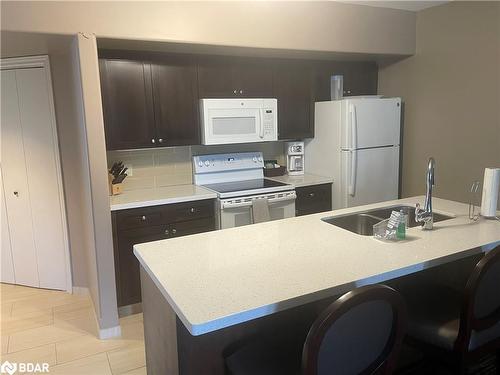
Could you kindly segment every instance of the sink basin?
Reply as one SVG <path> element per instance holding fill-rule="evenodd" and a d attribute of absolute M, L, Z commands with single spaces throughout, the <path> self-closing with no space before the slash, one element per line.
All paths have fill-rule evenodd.
<path fill-rule="evenodd" d="M 394 206 L 379 208 L 366 211 L 348 214 L 339 216 L 322 218 L 324 222 L 328 223 L 360 235 L 371 236 L 373 235 L 373 225 L 385 219 L 388 219 L 393 211 L 398 211 L 402 210 L 409 215 L 409 228 L 420 226 L 420 223 L 415 222 L 415 210 L 413 206 L 403 205 L 396 205 Z M 450 219 L 454 217 L 434 212 L 433 215 L 434 223 Z"/>

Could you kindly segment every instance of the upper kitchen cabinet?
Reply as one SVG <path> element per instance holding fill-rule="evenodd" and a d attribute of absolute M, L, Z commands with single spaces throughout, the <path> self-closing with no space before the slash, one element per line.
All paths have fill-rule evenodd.
<path fill-rule="evenodd" d="M 100 59 L 100 69 L 106 140 L 108 150 L 187 145 L 199 144 L 199 123 L 196 64 L 194 58 L 188 55 L 161 55 L 144 55 L 144 60 L 110 58 L 106 56 Z"/>
<path fill-rule="evenodd" d="M 330 80 L 332 75 L 343 75 L 343 80 L 344 96 L 377 95 L 378 69 L 375 62 L 342 62 L 320 61 L 315 64 L 314 75 L 314 101 L 326 101 L 330 100 Z"/>
<path fill-rule="evenodd" d="M 244 58 L 221 56 L 215 57 L 212 56 L 208 57 L 200 57 L 198 64 L 198 85 L 200 98 L 232 98 L 236 97 L 253 98 L 268 98 L 273 97 L 273 71 L 272 66 L 266 59 Z"/>
<path fill-rule="evenodd" d="M 276 62 L 273 75 L 273 86 L 274 96 L 278 101 L 278 125 L 279 139 L 297 139 L 310 138 L 314 136 L 314 123 L 313 119 L 314 105 L 313 91 L 312 68 L 308 62 L 302 62 L 289 61 L 285 62 Z"/>
<path fill-rule="evenodd" d="M 196 64 L 193 58 L 188 56 L 173 56 L 151 64 L 154 103 L 157 144 L 170 146 L 198 144 L 200 140 L 198 103 L 197 80 Z"/>
<path fill-rule="evenodd" d="M 155 140 L 155 128 L 150 64 L 139 61 L 111 59 L 100 59 L 100 66 L 101 84 L 104 118 L 107 149 L 112 150 L 150 147 Z"/>

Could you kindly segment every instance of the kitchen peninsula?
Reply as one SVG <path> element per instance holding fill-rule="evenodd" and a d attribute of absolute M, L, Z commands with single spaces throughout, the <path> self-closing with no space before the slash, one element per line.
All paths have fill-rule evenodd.
<path fill-rule="evenodd" d="M 451 219 L 435 223 L 433 231 L 422 231 L 418 226 L 407 230 L 407 240 L 399 243 L 380 242 L 369 236 L 362 236 L 324 222 L 322 218 L 400 204 L 412 206 L 417 202 L 423 203 L 423 196 L 404 199 L 263 223 L 259 224 L 136 245 L 133 250 L 141 265 L 141 275 L 148 374 L 224 374 L 224 351 L 236 342 L 254 337 L 264 330 L 272 328 L 278 323 L 294 322 L 301 314 L 307 315 L 309 306 L 363 285 L 382 282 L 490 250 L 500 243 L 500 222 L 495 220 L 468 221 L 467 204 L 434 198 L 434 212 L 449 215 Z"/>

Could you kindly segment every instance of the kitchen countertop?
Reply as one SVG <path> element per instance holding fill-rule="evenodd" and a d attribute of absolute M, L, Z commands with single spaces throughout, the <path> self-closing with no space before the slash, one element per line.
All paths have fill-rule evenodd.
<path fill-rule="evenodd" d="M 280 220 L 136 245 L 133 251 L 143 267 L 177 315 L 192 335 L 199 335 L 234 325 L 317 300 L 342 293 L 359 286 L 381 282 L 491 249 L 500 243 L 500 221 L 481 219 L 477 222 L 469 222 L 467 204 L 433 198 L 434 211 L 456 216 L 449 220 L 435 223 L 433 231 L 422 231 L 419 227 L 407 229 L 407 241 L 396 243 L 380 242 L 372 237 L 358 235 L 321 221 L 323 217 L 338 215 L 401 203 L 412 205 L 423 202 L 423 196 Z"/>
<path fill-rule="evenodd" d="M 164 187 L 126 191 L 119 195 L 111 196 L 110 199 L 110 205 L 111 211 L 150 206 L 176 203 L 199 200 L 217 198 L 217 194 L 211 190 L 192 184 L 185 185 L 177 185 Z"/>
<path fill-rule="evenodd" d="M 321 176 L 313 174 L 305 173 L 304 175 L 290 176 L 286 174 L 282 176 L 270 177 L 266 177 L 266 178 L 277 181 L 293 185 L 295 187 L 301 187 L 322 184 L 329 183 L 333 183 L 333 179 L 328 177 Z"/>

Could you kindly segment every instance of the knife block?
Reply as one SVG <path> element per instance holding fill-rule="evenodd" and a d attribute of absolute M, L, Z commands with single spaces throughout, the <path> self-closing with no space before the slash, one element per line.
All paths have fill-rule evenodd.
<path fill-rule="evenodd" d="M 123 188 L 122 183 L 114 184 L 112 182 L 114 178 L 115 177 L 111 174 L 108 174 L 108 178 L 109 192 L 111 196 L 118 195 L 122 193 L 123 192 Z"/>

